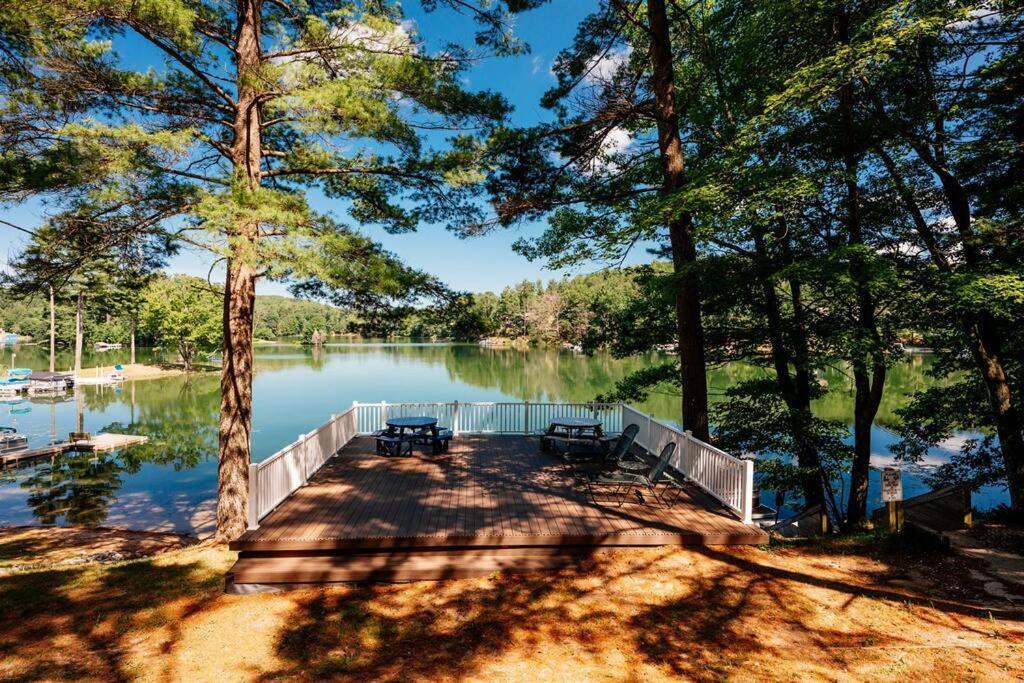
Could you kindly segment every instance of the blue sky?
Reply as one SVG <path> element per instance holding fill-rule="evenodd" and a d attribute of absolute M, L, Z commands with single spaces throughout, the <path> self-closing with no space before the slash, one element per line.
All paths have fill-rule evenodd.
<path fill-rule="evenodd" d="M 523 279 L 549 279 L 560 274 L 543 268 L 543 263 L 532 263 L 512 251 L 511 244 L 520 237 L 538 234 L 544 225 L 536 224 L 512 230 L 499 230 L 478 238 L 460 239 L 438 226 L 422 226 L 417 233 L 390 236 L 382 230 L 370 227 L 363 230 L 410 265 L 435 274 L 456 289 L 475 292 L 500 289 Z M 549 67 L 559 51 L 570 44 L 578 23 L 596 4 L 581 0 L 554 0 L 549 5 L 517 17 L 516 34 L 530 45 L 531 53 L 515 57 L 485 59 L 477 63 L 467 74 L 467 87 L 501 92 L 515 108 L 512 121 L 523 126 L 549 119 L 550 114 L 539 105 L 540 96 L 554 83 Z M 437 48 L 450 41 L 470 46 L 475 27 L 472 21 L 448 11 L 424 13 L 417 2 L 406 3 L 407 13 L 430 48 Z M 33 202 L 19 206 L 0 206 L 0 218 L 28 227 L 39 224 L 44 208 Z M 169 269 L 205 277 L 209 268 L 210 256 L 200 253 L 186 252 L 173 259 Z M 25 236 L 11 228 L 0 225 L 0 265 L 24 246 Z M 313 194 L 310 201 L 316 209 L 343 215 L 343 206 Z M 261 281 L 258 290 L 260 294 L 287 293 L 283 284 Z M 127 42 L 117 48 L 123 53 L 142 47 Z M 636 261 L 647 260 L 647 255 L 641 250 L 632 257 Z"/>

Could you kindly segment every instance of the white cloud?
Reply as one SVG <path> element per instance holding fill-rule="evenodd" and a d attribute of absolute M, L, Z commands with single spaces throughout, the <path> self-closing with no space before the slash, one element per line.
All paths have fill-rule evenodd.
<path fill-rule="evenodd" d="M 379 52 L 390 52 L 398 54 L 416 54 L 419 50 L 418 46 L 413 42 L 411 35 L 413 23 L 408 20 L 395 25 L 391 31 L 387 33 L 360 23 L 351 23 L 340 26 L 335 26 L 331 31 L 332 38 L 338 39 L 340 44 L 358 46 L 370 51 Z"/>
<path fill-rule="evenodd" d="M 627 47 L 622 49 L 612 50 L 599 57 L 592 58 L 588 64 L 584 81 L 593 85 L 602 85 L 610 83 L 618 71 L 628 62 L 631 52 L 631 48 Z"/>
<path fill-rule="evenodd" d="M 602 155 L 609 156 L 623 152 L 632 144 L 633 136 L 629 131 L 620 127 L 614 127 L 605 138 L 602 145 Z"/>
<path fill-rule="evenodd" d="M 534 56 L 531 60 L 531 74 L 536 75 L 544 68 L 545 64 L 544 56 L 539 54 Z"/>
<path fill-rule="evenodd" d="M 616 161 L 616 156 L 626 151 L 633 142 L 633 135 L 626 129 L 619 127 L 615 127 L 608 132 L 602 141 L 598 155 L 587 164 L 583 171 L 589 173 L 614 172 L 620 167 Z"/>
<path fill-rule="evenodd" d="M 977 24 L 983 24 L 996 23 L 1002 20 L 1002 13 L 991 7 L 979 7 L 969 11 L 967 17 L 960 21 L 950 24 L 950 28 L 954 30 L 962 30 Z"/>

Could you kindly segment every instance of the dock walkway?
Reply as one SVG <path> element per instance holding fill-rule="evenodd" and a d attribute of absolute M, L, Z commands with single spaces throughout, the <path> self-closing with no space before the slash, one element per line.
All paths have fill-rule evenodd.
<path fill-rule="evenodd" d="M 70 451 L 106 452 L 130 446 L 145 443 L 149 440 L 147 436 L 105 433 L 100 433 L 87 440 L 59 442 L 55 444 L 6 453 L 0 456 L 0 463 L 5 467 L 14 466 L 37 459 L 55 456 Z"/>

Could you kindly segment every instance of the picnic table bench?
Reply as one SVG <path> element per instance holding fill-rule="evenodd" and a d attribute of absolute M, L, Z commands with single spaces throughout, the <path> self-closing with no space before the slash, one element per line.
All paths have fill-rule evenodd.
<path fill-rule="evenodd" d="M 413 445 L 430 445 L 435 455 L 447 450 L 453 435 L 452 429 L 438 427 L 436 418 L 424 416 L 396 418 L 386 421 L 387 429 L 375 432 L 377 454 L 400 456 L 404 453 L 411 456 Z"/>

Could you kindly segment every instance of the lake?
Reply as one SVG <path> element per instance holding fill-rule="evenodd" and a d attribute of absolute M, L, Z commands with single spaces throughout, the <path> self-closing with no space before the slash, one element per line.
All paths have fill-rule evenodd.
<path fill-rule="evenodd" d="M 219 376 L 211 373 L 192 376 L 130 382 L 118 387 L 83 387 L 62 399 L 28 399 L 0 404 L 0 425 L 13 425 L 29 436 L 31 447 L 65 438 L 81 419 L 86 432 L 126 431 L 150 436 L 150 444 L 109 454 L 71 454 L 0 473 L 0 525 L 43 524 L 86 524 L 206 534 L 214 527 Z M 663 359 L 655 355 L 618 360 L 604 353 L 590 356 L 554 349 L 489 349 L 470 344 L 395 343 L 359 342 L 327 345 L 321 350 L 286 344 L 257 346 L 254 386 L 253 459 L 260 461 L 357 401 L 589 401 L 629 373 Z M 886 402 L 881 407 L 874 436 L 874 466 L 893 464 L 886 445 L 895 439 L 886 428 L 913 392 L 929 386 L 930 356 L 913 355 L 890 371 Z M 837 370 L 821 375 L 833 391 L 815 407 L 821 417 L 847 419 L 853 402 L 849 378 Z M 905 467 L 904 488 L 907 497 L 927 490 L 920 477 L 924 470 L 948 459 L 968 434 L 934 450 L 924 464 Z M 45 347 L 25 346 L 3 349 L 0 365 L 25 367 L 45 369 L 48 365 Z M 755 376 L 761 370 L 739 363 L 712 370 L 708 379 L 713 397 L 738 381 Z M 640 408 L 667 420 L 678 420 L 679 398 L 658 393 Z M 127 349 L 87 353 L 84 366 L 127 362 Z M 974 495 L 975 506 L 984 509 L 1006 501 L 1004 490 L 990 486 Z M 166 359 L 160 350 L 140 349 L 139 362 Z M 872 473 L 871 507 L 879 505 L 878 473 Z M 58 369 L 71 366 L 70 352 L 59 353 Z"/>

